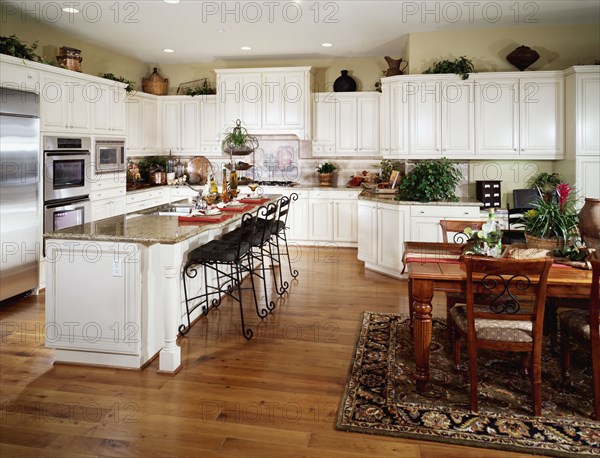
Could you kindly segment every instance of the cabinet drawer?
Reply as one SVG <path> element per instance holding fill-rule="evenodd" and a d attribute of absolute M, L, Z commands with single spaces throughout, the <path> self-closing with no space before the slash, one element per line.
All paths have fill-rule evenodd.
<path fill-rule="evenodd" d="M 124 190 L 126 182 L 126 173 L 108 173 L 95 175 L 91 178 L 91 187 L 92 191 L 109 189 L 122 187 Z"/>
<path fill-rule="evenodd" d="M 311 199 L 333 199 L 331 200 L 355 199 L 357 200 L 360 191 L 356 190 L 312 190 L 308 192 Z"/>
<path fill-rule="evenodd" d="M 478 217 L 480 212 L 479 207 L 465 206 L 434 206 L 436 205 L 429 206 L 415 205 L 411 207 L 411 216 L 424 216 L 444 218 L 459 217 Z"/>
<path fill-rule="evenodd" d="M 99 190 L 93 191 L 90 195 L 90 199 L 93 201 L 104 199 L 111 199 L 125 196 L 125 188 L 121 187 L 122 188 L 110 188 Z"/>
<path fill-rule="evenodd" d="M 126 199 L 127 204 L 139 202 L 152 199 L 162 199 L 164 195 L 164 189 L 157 189 L 155 190 L 150 190 L 141 192 L 137 192 L 127 195 L 127 201 Z"/>

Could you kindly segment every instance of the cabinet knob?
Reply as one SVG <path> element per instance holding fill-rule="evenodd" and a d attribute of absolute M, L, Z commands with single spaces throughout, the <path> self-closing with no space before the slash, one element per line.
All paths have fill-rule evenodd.
<path fill-rule="evenodd" d="M 444 148 L 441 150 L 446 151 L 447 151 L 447 148 Z"/>
<path fill-rule="evenodd" d="M 435 148 L 435 151 L 440 151 L 440 148 Z"/>
<path fill-rule="evenodd" d="M 518 151 L 518 148 L 514 148 L 514 151 Z"/>
<path fill-rule="evenodd" d="M 526 151 L 526 149 L 524 148 L 522 148 L 521 151 Z"/>
<path fill-rule="evenodd" d="M 425 213 L 422 209 L 420 212 L 420 214 L 424 214 Z"/>

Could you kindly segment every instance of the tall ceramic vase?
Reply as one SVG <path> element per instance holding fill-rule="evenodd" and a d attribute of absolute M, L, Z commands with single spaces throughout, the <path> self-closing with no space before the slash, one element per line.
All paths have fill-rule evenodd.
<path fill-rule="evenodd" d="M 584 205 L 579 213 L 579 221 L 578 226 L 580 234 L 583 240 L 588 247 L 593 248 L 600 249 L 600 199 L 594 198 L 585 198 L 585 201 Z"/>

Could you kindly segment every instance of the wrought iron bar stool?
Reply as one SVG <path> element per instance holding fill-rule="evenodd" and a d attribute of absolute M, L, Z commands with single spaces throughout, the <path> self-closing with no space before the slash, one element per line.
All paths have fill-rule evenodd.
<path fill-rule="evenodd" d="M 211 306 L 218 307 L 221 302 L 221 295 L 226 294 L 239 303 L 242 334 L 248 340 L 252 338 L 254 332 L 245 326 L 242 295 L 243 290 L 252 289 L 255 305 L 258 309 L 251 256 L 251 246 L 249 242 L 256 232 L 257 219 L 252 213 L 246 213 L 242 215 L 241 224 L 234 237 L 229 240 L 223 238 L 214 240 L 193 250 L 188 256 L 188 260 L 184 266 L 182 276 L 187 316 L 187 326 L 182 324 L 179 328 L 179 332 L 183 335 L 187 334 L 191 327 L 190 316 L 198 307 L 202 307 L 202 314 L 207 315 Z M 192 279 L 197 277 L 200 265 L 204 272 L 204 292 L 188 298 L 188 287 L 186 279 Z M 216 273 L 217 286 L 209 285 L 208 274 L 209 270 Z M 251 287 L 242 287 L 243 278 L 245 273 L 250 273 Z M 219 297 L 210 300 L 215 293 Z"/>
<path fill-rule="evenodd" d="M 259 207 L 256 214 L 256 228 L 255 233 L 245 240 L 250 245 L 249 260 L 252 265 L 252 270 L 253 274 L 262 280 L 265 297 L 265 307 L 260 309 L 256 303 L 256 311 L 258 316 L 263 320 L 275 307 L 275 302 L 269 299 L 267 283 L 267 270 L 273 270 L 273 265 L 267 267 L 266 258 L 273 260 L 273 255 L 270 242 L 272 235 L 278 208 L 278 203 L 271 203 L 266 206 Z M 239 228 L 221 237 L 225 240 L 234 240 L 239 238 Z"/>

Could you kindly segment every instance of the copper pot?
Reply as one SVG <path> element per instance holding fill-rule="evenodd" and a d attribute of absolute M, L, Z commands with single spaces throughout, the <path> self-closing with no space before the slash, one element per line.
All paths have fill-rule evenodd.
<path fill-rule="evenodd" d="M 166 185 L 167 183 L 167 176 L 166 172 L 158 171 L 154 172 L 150 172 L 149 175 L 149 183 L 152 185 Z"/>

